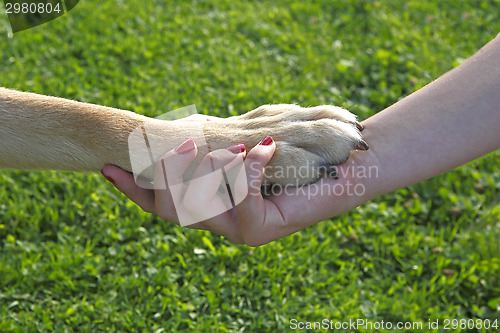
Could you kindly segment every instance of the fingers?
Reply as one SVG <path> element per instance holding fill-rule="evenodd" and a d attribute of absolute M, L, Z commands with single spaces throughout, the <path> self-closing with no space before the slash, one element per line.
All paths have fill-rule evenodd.
<path fill-rule="evenodd" d="M 244 145 L 241 144 L 232 146 L 227 149 L 222 149 L 212 152 L 204 157 L 194 174 L 188 186 L 184 197 L 181 204 L 184 213 L 187 212 L 194 222 L 204 221 L 200 224 L 205 228 L 218 234 L 229 237 L 237 233 L 233 217 L 231 197 L 226 186 L 226 181 L 232 182 L 233 180 L 228 177 L 228 171 L 243 166 L 243 160 L 245 153 Z M 181 219 L 181 225 L 185 224 Z"/>
<path fill-rule="evenodd" d="M 204 157 L 192 176 L 185 178 L 186 171 L 197 155 L 193 140 L 188 140 L 173 151 L 168 153 L 156 164 L 155 173 L 155 205 L 157 213 L 160 217 L 191 228 L 207 229 L 226 236 L 226 231 L 223 227 L 227 222 L 221 223 L 220 219 L 216 222 L 212 221 L 211 225 L 207 227 L 206 220 L 230 211 L 233 207 L 228 193 L 219 191 L 226 188 L 223 170 L 229 170 L 238 164 L 243 165 L 244 145 L 236 145 L 227 149 L 223 149 L 212 152 Z"/>
<path fill-rule="evenodd" d="M 162 219 L 193 228 L 209 230 L 223 236 L 236 243 L 245 243 L 251 246 L 261 245 L 280 237 L 284 223 L 283 218 L 278 208 L 270 201 L 263 199 L 260 191 L 264 174 L 264 168 L 270 160 L 276 147 L 272 137 L 267 137 L 247 154 L 243 145 L 236 145 L 207 154 L 196 169 L 190 182 L 185 182 L 183 176 L 196 157 L 197 149 L 193 140 L 187 140 L 175 149 L 165 154 L 155 166 L 154 177 L 155 190 L 147 190 L 136 185 L 132 174 L 113 166 L 106 166 L 102 172 L 106 177 L 114 182 L 115 186 L 147 212 L 156 212 Z M 225 190 L 227 181 L 231 185 L 229 193 Z M 235 198 L 232 203 L 230 193 Z M 232 207 L 235 202 L 236 208 Z"/>
<path fill-rule="evenodd" d="M 271 158 L 275 150 L 275 143 L 271 137 L 267 137 L 249 152 L 244 162 L 240 166 L 237 162 L 241 162 L 245 153 L 242 146 L 240 151 L 234 151 L 236 158 L 224 150 L 213 152 L 205 157 L 196 171 L 195 176 L 190 183 L 183 201 L 183 208 L 198 220 L 205 219 L 196 226 L 201 227 L 223 236 L 236 243 L 245 243 L 252 246 L 264 244 L 276 238 L 275 233 L 280 230 L 274 230 L 273 225 L 283 225 L 282 216 L 273 204 L 264 200 L 260 192 L 265 167 Z M 222 166 L 228 175 L 232 169 L 237 171 L 233 179 L 226 178 L 231 186 L 231 192 L 235 203 L 241 202 L 236 205 L 236 209 L 231 209 L 231 203 L 228 199 L 227 193 L 219 193 L 219 185 L 224 183 L 223 175 L 221 171 Z M 239 193 L 248 193 L 242 201 L 237 199 Z M 266 226 L 266 218 L 271 218 L 270 222 Z M 237 145 L 229 148 L 235 149 Z"/>
<path fill-rule="evenodd" d="M 229 170 L 238 164 L 243 165 L 243 160 L 245 149 L 245 145 L 239 144 L 230 147 L 227 149 L 222 149 L 212 152 L 205 156 L 195 172 L 187 190 L 184 200 L 184 204 L 189 207 L 194 206 L 198 207 L 197 211 L 200 213 L 200 203 L 203 204 L 203 207 L 210 210 L 210 200 L 216 197 L 217 191 L 218 193 L 221 184 L 225 182 L 223 170 Z M 213 217 L 208 215 L 206 218 Z M 233 206 L 229 205 L 228 209 Z"/>
<path fill-rule="evenodd" d="M 243 241 L 250 246 L 257 246 L 268 242 L 274 238 L 274 234 L 273 225 L 280 225 L 284 223 L 281 215 L 277 209 L 273 204 L 262 197 L 260 190 L 262 184 L 264 173 L 264 168 L 272 157 L 276 148 L 274 140 L 268 136 L 258 145 L 249 152 L 245 160 L 245 169 L 247 178 L 248 194 L 245 200 L 236 206 L 238 221 Z"/>
<path fill-rule="evenodd" d="M 161 218 L 175 223 L 179 223 L 179 215 L 176 210 L 176 203 L 181 202 L 184 190 L 183 175 L 195 158 L 197 154 L 197 149 L 195 143 L 191 138 L 182 143 L 176 148 L 166 153 L 155 165 L 154 178 L 155 208 L 157 213 Z"/>
<path fill-rule="evenodd" d="M 101 171 L 104 177 L 113 184 L 116 188 L 122 192 L 131 200 L 141 207 L 145 211 L 151 213 L 155 212 L 155 208 L 154 191 L 138 187 L 132 174 L 118 167 L 111 165 L 106 165 Z"/>
<path fill-rule="evenodd" d="M 221 235 L 236 243 L 244 243 L 238 220 L 237 212 L 233 205 L 241 202 L 247 195 L 248 191 L 245 162 L 243 160 L 245 153 L 245 147 L 241 143 L 227 148 L 227 150 L 218 150 L 206 156 L 195 174 L 195 178 L 191 183 L 187 191 L 184 201 L 185 207 L 191 211 L 193 215 L 197 215 L 199 219 L 203 219 L 202 224 L 206 229 Z M 206 175 L 206 169 L 216 171 Z M 222 192 L 220 184 L 225 185 Z M 200 215 L 202 211 L 204 215 Z"/>
<path fill-rule="evenodd" d="M 268 136 L 263 140 L 248 153 L 245 162 L 245 168 L 247 179 L 248 191 L 248 195 L 254 197 L 262 197 L 260 190 L 262 184 L 264 173 L 264 168 L 272 157 L 276 148 L 276 145 L 273 139 L 269 136 Z"/>

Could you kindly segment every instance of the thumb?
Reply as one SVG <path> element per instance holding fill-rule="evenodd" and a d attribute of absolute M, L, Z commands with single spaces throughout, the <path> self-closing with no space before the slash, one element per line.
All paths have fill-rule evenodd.
<path fill-rule="evenodd" d="M 244 170 L 246 175 L 246 182 L 236 182 L 237 193 L 248 193 L 243 201 L 237 205 L 238 212 L 248 212 L 253 211 L 249 208 L 256 209 L 253 206 L 263 200 L 261 193 L 261 189 L 264 173 L 264 168 L 272 157 L 276 148 L 274 140 L 269 136 L 268 136 L 247 153 L 245 160 L 245 166 Z"/>
<path fill-rule="evenodd" d="M 268 136 L 263 140 L 259 144 L 249 151 L 245 159 L 245 170 L 247 178 L 247 184 L 243 184 L 248 187 L 248 197 L 258 197 L 262 198 L 260 189 L 262 185 L 264 173 L 264 169 L 272 157 L 276 149 L 276 145 L 272 137 Z"/>

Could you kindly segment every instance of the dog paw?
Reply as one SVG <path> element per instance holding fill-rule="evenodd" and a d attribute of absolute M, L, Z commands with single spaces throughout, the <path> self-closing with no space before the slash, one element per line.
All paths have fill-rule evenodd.
<path fill-rule="evenodd" d="M 244 143 L 247 149 L 254 147 L 267 135 L 272 136 L 276 143 L 276 150 L 264 173 L 264 185 L 294 185 L 299 186 L 315 182 L 322 176 L 338 177 L 333 166 L 346 162 L 353 150 L 367 150 L 368 146 L 361 136 L 362 125 L 357 121 L 356 116 L 343 108 L 327 105 L 305 108 L 296 105 L 280 104 L 278 105 L 264 105 L 243 115 L 212 122 L 207 122 L 204 129 L 207 140 L 213 150 L 223 148 L 236 143 Z"/>

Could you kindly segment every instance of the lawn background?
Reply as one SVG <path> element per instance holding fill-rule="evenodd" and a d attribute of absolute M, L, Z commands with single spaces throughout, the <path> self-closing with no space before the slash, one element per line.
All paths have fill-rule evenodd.
<path fill-rule="evenodd" d="M 290 319 L 315 322 L 326 318 L 337 321 L 362 318 L 385 322 L 480 318 L 500 318 L 500 155 L 498 151 L 451 172 L 373 200 L 355 210 L 258 249 L 236 245 L 207 232 L 178 228 L 138 209 L 99 175 L 62 172 L 0 171 L 0 332 L 93 332 L 106 331 L 129 332 L 288 332 Z M 42 26 L 7 37 L 7 15 L 0 15 L 0 86 L 121 108 L 152 116 L 193 103 L 203 113 L 225 117 L 242 113 L 266 103 L 333 104 L 344 106 L 365 119 L 426 84 L 462 62 L 500 32 L 500 3 L 496 1 L 227 1 L 195 1 L 83 0 L 68 14 Z"/>

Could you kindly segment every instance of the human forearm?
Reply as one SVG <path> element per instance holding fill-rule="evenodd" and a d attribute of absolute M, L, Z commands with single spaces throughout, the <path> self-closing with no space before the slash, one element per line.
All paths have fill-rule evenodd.
<path fill-rule="evenodd" d="M 363 137 L 370 147 L 366 152 L 354 152 L 346 163 L 337 167 L 340 180 L 321 179 L 320 189 L 311 201 L 309 197 L 292 200 L 282 197 L 271 199 L 283 206 L 282 210 L 287 220 L 300 222 L 306 220 L 312 224 L 350 210 L 379 195 L 390 192 L 433 177 L 500 148 L 500 66 L 500 38 L 496 38 L 465 63 L 423 88 L 364 121 Z M 297 200 L 305 201 L 308 209 L 296 204 Z"/>
<path fill-rule="evenodd" d="M 363 122 L 365 139 L 370 145 L 370 151 L 358 155 L 359 163 L 376 165 L 378 169 L 378 177 L 364 180 L 367 190 L 365 200 L 427 179 L 452 169 L 500 148 L 500 70 L 500 38 L 497 38 L 460 66 L 423 88 Z"/>

